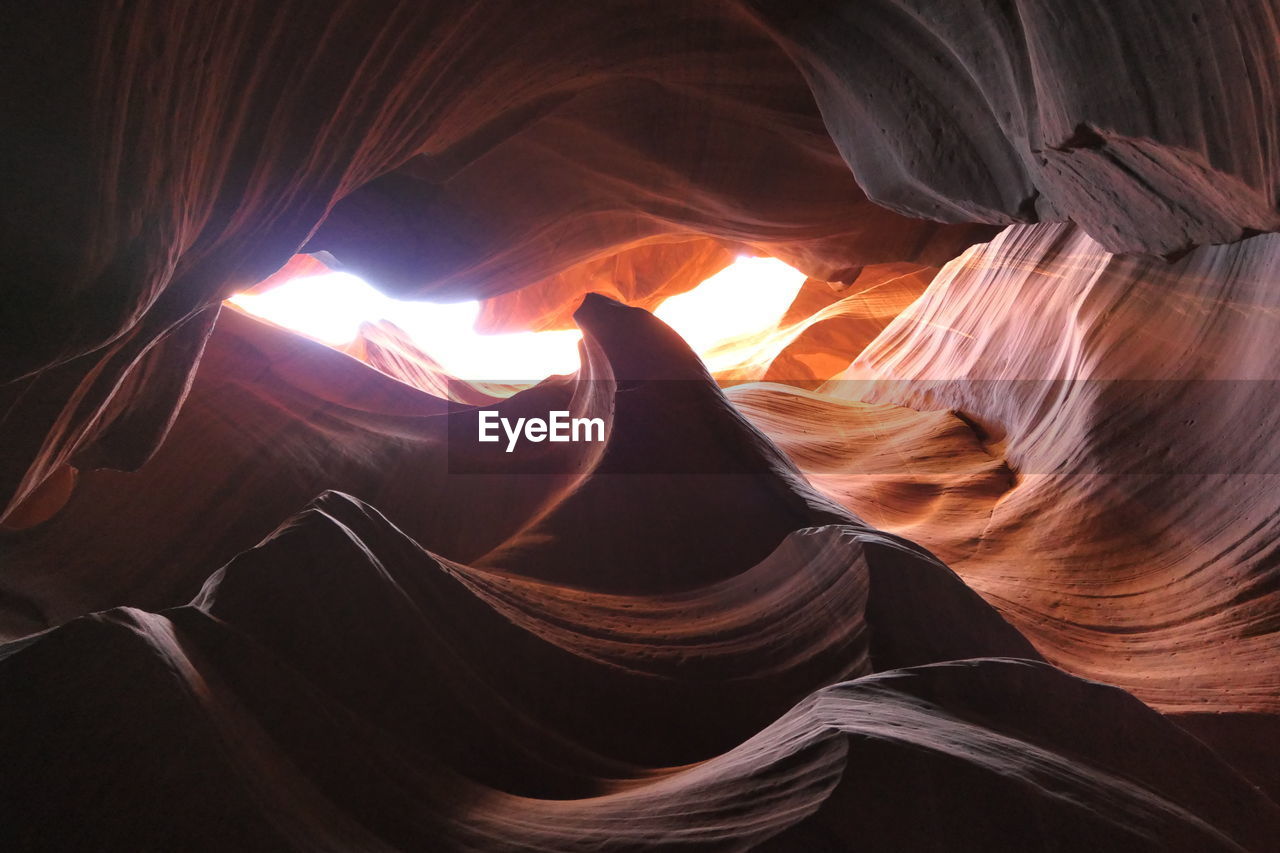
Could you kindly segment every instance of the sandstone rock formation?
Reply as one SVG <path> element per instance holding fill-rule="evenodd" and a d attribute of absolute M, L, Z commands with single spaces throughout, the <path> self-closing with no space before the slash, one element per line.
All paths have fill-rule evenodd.
<path fill-rule="evenodd" d="M 1110 250 L 1176 254 L 1200 244 L 1225 242 L 1278 227 L 1280 143 L 1275 81 L 1280 78 L 1280 9 L 1268 2 L 1179 0 L 1159 4 L 1017 0 L 1006 3 L 930 0 L 821 0 L 801 6 L 782 0 L 745 0 L 803 69 L 834 140 L 870 198 L 902 213 L 943 221 L 1004 223 L 1073 220 Z"/>
<path fill-rule="evenodd" d="M 1280 847 L 1280 420 L 1280 235 L 1280 7 L 1273 1 L 875 0 L 552 3 L 245 0 L 206 5 L 140 1 L 100 5 L 30 4 L 3 12 L 2 246 L 7 278 L 0 325 L 0 848 L 20 850 L 1272 850 Z M 451 376 L 426 342 L 383 320 L 334 347 L 255 318 L 223 300 L 333 269 L 355 273 L 394 297 L 479 301 L 482 332 L 581 328 L 581 369 L 527 387 Z M 699 353 L 649 312 L 745 255 L 778 257 L 809 277 L 776 324 Z M 479 412 L 530 418 L 557 410 L 602 421 L 604 440 L 505 447 L 474 440 Z"/>

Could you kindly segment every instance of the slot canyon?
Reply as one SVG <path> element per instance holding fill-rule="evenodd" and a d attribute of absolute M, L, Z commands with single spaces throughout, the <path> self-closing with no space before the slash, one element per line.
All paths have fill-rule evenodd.
<path fill-rule="evenodd" d="M 8 4 L 2 15 L 0 393 L 0 850 L 152 851 L 1277 851 L 1280 839 L 1280 0 L 420 0 L 53 0 Z"/>

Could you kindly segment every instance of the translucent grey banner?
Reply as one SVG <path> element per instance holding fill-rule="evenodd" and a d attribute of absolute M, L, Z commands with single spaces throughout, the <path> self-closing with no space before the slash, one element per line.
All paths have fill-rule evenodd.
<path fill-rule="evenodd" d="M 1280 380 L 980 380 L 777 382 L 722 383 L 720 388 L 700 379 L 650 379 L 597 383 L 557 377 L 542 383 L 499 381 L 450 385 L 449 466 L 450 473 L 568 474 L 589 466 L 603 473 L 654 474 L 752 474 L 772 470 L 781 451 L 796 457 L 801 467 L 819 457 L 838 465 L 841 474 L 892 475 L 945 471 L 983 455 L 1004 461 L 1017 474 L 1161 476 L 1280 474 L 1280 447 L 1273 440 L 1280 423 Z M 499 402 L 477 405 L 476 387 L 507 387 L 533 386 Z"/>

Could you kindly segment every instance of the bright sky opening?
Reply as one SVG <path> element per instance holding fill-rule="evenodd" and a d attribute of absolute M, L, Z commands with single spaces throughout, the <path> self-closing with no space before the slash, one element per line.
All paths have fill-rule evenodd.
<path fill-rule="evenodd" d="M 385 296 L 360 278 L 346 273 L 338 272 L 295 279 L 260 294 L 238 294 L 228 301 L 255 315 L 331 345 L 344 345 L 356 337 L 361 323 L 388 320 L 406 333 L 413 342 L 455 377 L 467 380 L 539 380 L 554 374 L 571 373 L 579 368 L 577 344 L 582 334 L 577 330 L 491 335 L 478 334 L 473 328 L 481 307 L 476 300 L 449 304 L 420 301 L 398 300 Z"/>
<path fill-rule="evenodd" d="M 689 291 L 669 297 L 655 309 L 654 314 L 681 335 L 714 372 L 733 366 L 742 355 L 731 351 L 716 352 L 726 344 L 773 329 L 796 297 L 806 278 L 805 274 L 774 258 L 762 257 L 739 257 L 735 262 Z"/>
<path fill-rule="evenodd" d="M 580 330 L 532 332 L 512 334 L 480 334 L 473 329 L 481 306 L 475 301 L 448 304 L 391 299 L 354 275 L 336 272 L 291 280 L 262 294 L 237 294 L 228 301 L 247 312 L 331 345 L 342 345 L 356 338 L 361 322 L 391 321 L 452 375 L 460 379 L 495 381 L 539 380 L 551 375 L 570 373 L 578 369 Z M 806 276 L 776 259 L 743 257 L 687 293 L 668 298 L 654 312 L 704 356 L 718 346 L 743 336 L 772 328 L 793 301 Z"/>

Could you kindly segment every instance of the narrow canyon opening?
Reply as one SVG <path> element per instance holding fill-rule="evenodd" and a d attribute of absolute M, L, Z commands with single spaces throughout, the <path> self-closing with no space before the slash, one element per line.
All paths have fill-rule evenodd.
<path fill-rule="evenodd" d="M 1280 87 L 1280 7 L 1275 0 L 966 3 L 938 0 L 474 2 L 236 0 L 225 4 L 26 4 L 3 12 L 5 133 L 0 135 L 0 256 L 9 265 L 0 318 L 0 845 L 5 850 L 1186 850 L 1280 850 Z"/>
<path fill-rule="evenodd" d="M 582 336 L 578 329 L 524 329 L 502 333 L 475 331 L 482 310 L 479 301 L 443 303 L 393 299 L 382 294 L 358 277 L 340 271 L 273 281 L 268 289 L 255 289 L 228 297 L 226 304 L 349 353 L 367 324 L 406 339 L 450 378 L 492 386 L 525 387 L 555 374 L 568 374 L 579 370 L 578 343 Z M 807 276 L 775 258 L 741 256 L 699 282 L 670 280 L 663 289 L 685 287 L 653 305 L 653 314 L 682 336 L 713 373 L 745 368 L 744 362 L 775 356 L 786 346 L 784 341 L 768 339 L 800 333 L 799 325 L 813 316 L 800 316 L 795 328 L 779 329 L 789 309 L 807 310 L 795 301 Z M 512 318 L 503 325 L 508 328 L 521 320 Z"/>

